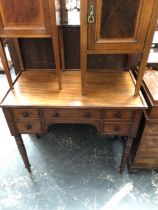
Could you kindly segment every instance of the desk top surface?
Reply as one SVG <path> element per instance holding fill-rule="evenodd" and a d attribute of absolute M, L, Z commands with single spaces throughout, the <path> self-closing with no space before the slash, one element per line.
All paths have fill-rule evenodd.
<path fill-rule="evenodd" d="M 42 107 L 78 107 L 82 108 L 86 107 L 93 108 L 125 108 L 123 107 L 132 108 L 146 108 L 146 104 L 143 97 L 140 95 L 136 97 L 134 94 L 135 86 L 130 74 L 128 71 L 121 71 L 108 70 L 104 71 L 98 70 L 92 70 L 87 73 L 86 92 L 86 96 L 82 96 L 81 91 L 81 75 L 80 71 L 66 71 L 62 73 L 62 80 L 63 86 L 61 91 L 58 90 L 57 80 L 54 71 L 48 70 L 33 70 L 31 71 L 24 71 L 20 76 L 16 82 L 14 86 L 14 90 L 9 91 L 1 106 L 12 106 L 17 107 L 21 106 Z"/>

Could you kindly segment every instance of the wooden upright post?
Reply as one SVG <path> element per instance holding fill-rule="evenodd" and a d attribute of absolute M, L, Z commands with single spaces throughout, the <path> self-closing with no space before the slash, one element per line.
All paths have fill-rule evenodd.
<path fill-rule="evenodd" d="M 143 52 L 140 64 L 138 75 L 137 82 L 136 81 L 135 95 L 138 96 L 141 86 L 145 71 L 148 59 L 148 58 L 150 51 L 152 43 L 154 32 L 156 28 L 156 26 L 158 15 L 157 16 L 158 12 L 157 13 L 158 9 L 158 0 L 155 0 L 155 1 L 152 13 L 152 18 L 151 18 L 149 27 L 147 36 L 144 49 Z"/>
<path fill-rule="evenodd" d="M 49 5 L 50 19 L 51 33 L 52 37 L 52 41 L 54 53 L 54 57 L 56 66 L 56 73 L 58 81 L 59 89 L 60 90 L 62 89 L 62 85 L 61 72 L 61 65 L 60 52 L 59 41 L 59 37 L 57 25 L 56 18 L 55 1 L 56 0 L 49 0 Z"/>
<path fill-rule="evenodd" d="M 11 89 L 13 88 L 13 84 L 10 72 L 10 70 L 7 59 L 3 44 L 3 41 L 1 37 L 0 39 L 0 55 L 1 59 L 4 69 L 8 82 Z"/>
<path fill-rule="evenodd" d="M 87 3 L 87 1 L 81 0 L 80 5 L 80 14 L 81 32 L 80 31 L 81 42 L 80 47 L 81 45 L 80 54 L 80 58 L 81 72 L 82 88 L 82 95 L 85 95 L 86 93 L 86 88 L 85 86 L 86 82 L 87 66 L 87 6 L 88 8 Z"/>

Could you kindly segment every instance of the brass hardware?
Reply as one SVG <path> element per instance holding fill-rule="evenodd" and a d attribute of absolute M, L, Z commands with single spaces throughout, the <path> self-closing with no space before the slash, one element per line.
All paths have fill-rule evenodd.
<path fill-rule="evenodd" d="M 30 125 L 26 125 L 26 127 L 28 130 L 32 129 L 32 126 Z"/>
<path fill-rule="evenodd" d="M 95 6 L 93 2 L 90 2 L 89 7 L 88 21 L 88 23 L 94 23 L 95 21 L 95 16 L 94 18 L 95 14 L 94 15 L 95 11 Z"/>
<path fill-rule="evenodd" d="M 115 130 L 117 132 L 121 131 L 120 130 L 120 128 L 119 127 L 115 127 L 114 131 Z"/>
<path fill-rule="evenodd" d="M 24 117 L 28 117 L 29 115 L 29 113 L 28 112 L 24 112 L 23 115 Z"/>
<path fill-rule="evenodd" d="M 88 112 L 86 112 L 84 116 L 86 118 L 92 117 L 90 116 L 92 115 Z"/>
<path fill-rule="evenodd" d="M 56 111 L 53 115 L 53 117 L 58 118 L 60 114 L 57 112 Z"/>
<path fill-rule="evenodd" d="M 115 118 L 121 118 L 121 112 L 117 112 L 115 116 L 117 117 Z"/>

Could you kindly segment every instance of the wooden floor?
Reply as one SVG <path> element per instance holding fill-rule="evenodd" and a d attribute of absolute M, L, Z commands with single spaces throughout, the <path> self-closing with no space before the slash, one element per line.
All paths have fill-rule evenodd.
<path fill-rule="evenodd" d="M 69 107 L 108 107 L 112 108 L 119 107 L 139 108 L 146 107 L 146 103 L 141 96 L 134 97 L 134 91 L 135 87 L 132 79 L 129 72 L 121 71 L 112 71 L 110 70 L 102 72 L 99 70 L 93 70 L 88 73 L 87 80 L 87 86 L 86 88 L 87 92 L 86 96 L 81 96 L 81 78 L 80 71 L 68 71 L 64 72 L 62 77 L 63 83 L 63 88 L 60 92 L 58 89 L 56 78 L 53 71 L 34 71 L 27 71 L 23 72 L 19 79 L 15 84 L 14 90 L 10 91 L 6 98 L 3 102 L 2 106 L 34 106 Z"/>

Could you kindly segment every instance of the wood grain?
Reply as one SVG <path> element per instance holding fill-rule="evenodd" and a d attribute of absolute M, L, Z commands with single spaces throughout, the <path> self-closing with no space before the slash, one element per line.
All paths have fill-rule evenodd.
<path fill-rule="evenodd" d="M 52 71 L 39 71 L 24 71 L 14 86 L 14 90 L 9 92 L 6 98 L 2 104 L 2 106 L 29 106 L 68 107 L 105 107 L 109 108 L 116 107 L 124 108 L 122 107 L 139 108 L 145 108 L 147 107 L 142 97 L 138 95 L 137 97 L 133 96 L 135 86 L 129 72 L 123 71 L 121 72 L 108 70 L 106 71 L 97 70 L 89 71 L 87 75 L 87 96 L 82 96 L 81 92 L 81 88 L 80 71 L 75 72 L 73 71 L 68 71 L 63 73 L 63 90 L 59 91 L 57 89 L 57 81 L 55 76 Z M 99 76 L 102 75 L 102 77 Z"/>
<path fill-rule="evenodd" d="M 3 37 L 30 37 L 34 36 L 36 37 L 41 36 L 39 37 L 46 36 L 51 36 L 50 25 L 49 23 L 48 0 L 38 0 L 34 1 L 30 0 L 22 0 L 24 1 L 18 0 L 1 0 L 0 3 L 0 13 L 1 17 L 0 22 L 0 36 Z"/>

